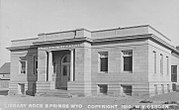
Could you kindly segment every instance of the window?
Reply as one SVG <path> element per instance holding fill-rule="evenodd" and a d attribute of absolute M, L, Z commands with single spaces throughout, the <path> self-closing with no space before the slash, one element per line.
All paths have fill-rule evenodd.
<path fill-rule="evenodd" d="M 121 86 L 123 90 L 123 92 L 124 94 L 132 96 L 132 86 L 130 85 L 121 85 Z"/>
<path fill-rule="evenodd" d="M 20 65 L 21 69 L 20 73 L 23 74 L 27 73 L 26 72 L 26 60 L 20 60 Z"/>
<path fill-rule="evenodd" d="M 170 86 L 171 85 L 167 84 L 167 92 L 170 92 Z"/>
<path fill-rule="evenodd" d="M 176 91 L 176 84 L 172 84 L 172 90 L 175 91 Z"/>
<path fill-rule="evenodd" d="M 177 65 L 172 65 L 171 68 L 171 81 L 173 82 L 177 82 Z"/>
<path fill-rule="evenodd" d="M 132 50 L 124 50 L 126 51 L 122 51 L 123 55 L 123 70 L 126 71 L 132 71 L 132 65 L 133 67 L 132 62 Z"/>
<path fill-rule="evenodd" d="M 64 77 L 65 76 L 66 76 L 69 82 L 70 80 L 70 55 L 68 54 L 64 56 L 61 61 L 61 71 Z"/>
<path fill-rule="evenodd" d="M 164 84 L 161 84 L 161 89 L 163 95 L 164 93 Z"/>
<path fill-rule="evenodd" d="M 170 57 L 166 56 L 167 64 L 167 75 L 169 75 L 169 58 Z"/>
<path fill-rule="evenodd" d="M 99 63 L 100 68 L 100 72 L 108 72 L 108 52 L 100 52 L 99 55 L 100 58 L 98 59 L 100 60 Z"/>
<path fill-rule="evenodd" d="M 156 84 L 154 86 L 154 90 L 156 96 L 158 93 L 158 89 Z"/>
<path fill-rule="evenodd" d="M 160 72 L 162 76 L 163 74 L 163 54 L 160 54 Z"/>
<path fill-rule="evenodd" d="M 153 51 L 153 57 L 154 61 L 153 59 L 154 70 L 154 74 L 156 74 L 156 59 L 157 61 L 156 55 L 156 51 Z"/>
<path fill-rule="evenodd" d="M 99 92 L 97 93 L 107 94 L 108 88 L 107 84 L 98 84 L 98 90 Z"/>

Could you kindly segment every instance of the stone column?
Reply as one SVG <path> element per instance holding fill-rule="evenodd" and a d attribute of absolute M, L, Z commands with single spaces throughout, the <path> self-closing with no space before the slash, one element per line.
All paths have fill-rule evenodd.
<path fill-rule="evenodd" d="M 53 67 L 53 61 L 52 57 L 53 57 L 51 50 L 49 53 L 48 51 L 48 81 L 52 81 Z"/>
<path fill-rule="evenodd" d="M 74 73 L 73 69 L 74 63 L 74 50 L 72 49 L 70 53 L 70 58 L 71 56 L 70 61 L 70 81 L 71 81 L 75 80 L 73 78 Z"/>
<path fill-rule="evenodd" d="M 46 80 L 47 74 L 46 76 L 47 72 L 47 56 L 48 58 L 46 51 L 38 49 L 38 81 L 43 82 L 47 81 Z"/>
<path fill-rule="evenodd" d="M 53 71 L 54 70 L 53 63 L 53 55 L 51 51 L 49 51 L 48 54 L 48 80 L 50 83 L 50 89 L 55 89 L 55 81 L 52 80 L 52 75 L 54 74 Z"/>

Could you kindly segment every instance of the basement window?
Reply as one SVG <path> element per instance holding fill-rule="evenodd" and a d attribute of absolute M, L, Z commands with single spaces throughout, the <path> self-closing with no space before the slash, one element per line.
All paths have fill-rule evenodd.
<path fill-rule="evenodd" d="M 121 85 L 122 89 L 123 89 L 123 93 L 127 95 L 132 96 L 132 86 L 130 85 Z"/>
<path fill-rule="evenodd" d="M 98 93 L 107 94 L 108 89 L 108 85 L 106 84 L 98 84 Z"/>

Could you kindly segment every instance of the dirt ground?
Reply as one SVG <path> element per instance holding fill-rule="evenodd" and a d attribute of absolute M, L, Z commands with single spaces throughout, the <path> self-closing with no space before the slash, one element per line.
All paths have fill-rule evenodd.
<path fill-rule="evenodd" d="M 81 97 L 65 98 L 53 97 L 34 96 L 36 97 L 30 96 L 0 96 L 0 110 L 102 110 L 100 109 L 107 110 L 129 110 L 130 107 L 138 105 L 144 106 L 145 105 L 161 105 L 164 103 L 169 102 L 167 103 L 174 102 L 179 102 L 179 92 L 173 92 L 171 93 L 160 95 L 153 97 L 148 98 L 150 97 L 143 98 L 127 96 L 120 97 L 100 96 Z M 140 102 L 143 101 L 143 103 Z"/>

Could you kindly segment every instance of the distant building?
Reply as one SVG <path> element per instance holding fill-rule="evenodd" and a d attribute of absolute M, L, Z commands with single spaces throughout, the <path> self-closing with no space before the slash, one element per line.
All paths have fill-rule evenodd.
<path fill-rule="evenodd" d="M 10 80 L 10 62 L 6 63 L 0 67 L 0 80 Z"/>
<path fill-rule="evenodd" d="M 93 31 L 81 29 L 59 32 L 39 34 L 37 38 L 17 40 L 12 40 L 12 46 L 8 48 L 11 52 L 11 71 L 10 88 L 9 94 L 31 94 L 29 95 L 40 94 L 49 90 L 53 90 L 62 89 L 66 90 L 72 94 L 79 94 L 90 95 L 105 94 L 117 96 L 126 94 L 127 95 L 140 96 L 147 95 L 151 96 L 159 94 L 167 93 L 174 90 L 179 81 L 178 67 L 179 63 L 179 50 L 175 47 L 171 45 L 171 40 L 149 25 L 139 26 Z"/>
<path fill-rule="evenodd" d="M 8 62 L 6 63 L 0 67 L 0 95 L 7 95 L 9 88 L 10 74 L 10 62 Z"/>

